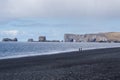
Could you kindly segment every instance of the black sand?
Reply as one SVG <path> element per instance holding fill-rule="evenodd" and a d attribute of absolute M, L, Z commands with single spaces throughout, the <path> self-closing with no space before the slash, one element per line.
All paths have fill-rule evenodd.
<path fill-rule="evenodd" d="M 21 58 L 12 59 L 0 60 L 0 80 L 120 80 L 120 48 L 110 48 L 108 49 L 103 49 L 89 50 L 81 52 L 71 52 L 59 54 L 50 55 L 42 56 L 27 57 Z"/>

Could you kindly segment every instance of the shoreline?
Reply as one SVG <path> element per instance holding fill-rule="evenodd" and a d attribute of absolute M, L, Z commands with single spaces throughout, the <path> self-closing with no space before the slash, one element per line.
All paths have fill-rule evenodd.
<path fill-rule="evenodd" d="M 60 51 L 56 52 L 58 51 L 54 52 L 45 52 L 45 54 L 41 53 L 42 54 L 30 54 L 26 55 L 28 54 L 24 55 L 19 55 L 13 56 L 1 57 L 0 60 L 5 60 L 10 59 L 8 60 L 12 59 L 16 59 L 19 58 L 17 59 L 21 58 L 32 57 L 41 56 L 45 56 L 59 54 L 70 53 L 75 52 L 79 52 L 79 48 L 78 50 L 76 49 L 77 50 L 72 50 Z M 87 51 L 96 50 L 109 49 L 120 48 L 118 47 L 110 47 L 106 48 L 92 48 L 86 49 L 82 49 L 82 51 Z"/>
<path fill-rule="evenodd" d="M 24 80 L 22 79 L 29 80 L 37 80 L 35 79 L 44 80 L 67 80 L 65 79 L 72 80 L 87 80 L 85 79 L 94 80 L 104 80 L 108 79 L 111 80 L 115 80 L 120 79 L 120 57 L 120 48 L 118 47 L 114 48 L 109 48 L 99 49 L 87 50 L 80 52 L 79 51 L 67 52 L 60 54 L 43 55 L 39 56 L 25 57 L 20 58 L 6 59 L 0 60 L 0 80 Z"/>

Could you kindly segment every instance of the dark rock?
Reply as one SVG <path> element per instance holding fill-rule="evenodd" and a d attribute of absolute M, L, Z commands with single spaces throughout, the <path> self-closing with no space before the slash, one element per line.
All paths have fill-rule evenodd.
<path fill-rule="evenodd" d="M 40 36 L 39 38 L 39 42 L 46 42 L 46 36 Z"/>
<path fill-rule="evenodd" d="M 3 38 L 2 42 L 3 41 L 4 42 L 13 41 L 17 42 L 19 40 L 16 38 L 12 39 L 8 38 Z"/>
<path fill-rule="evenodd" d="M 15 38 L 11 41 L 19 41 L 17 40 L 19 39 Z"/>
<path fill-rule="evenodd" d="M 28 39 L 28 42 L 32 42 L 35 41 L 31 38 L 32 39 Z"/>

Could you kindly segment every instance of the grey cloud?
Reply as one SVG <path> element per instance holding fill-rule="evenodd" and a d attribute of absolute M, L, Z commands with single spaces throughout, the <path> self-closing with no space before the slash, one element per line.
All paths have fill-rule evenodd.
<path fill-rule="evenodd" d="M 60 27 L 67 26 L 65 27 L 70 26 L 74 25 L 74 26 L 79 24 L 51 24 L 45 23 L 47 24 L 41 23 L 30 23 L 28 24 L 11 24 L 12 26 L 19 27 L 38 27 L 36 26 L 41 27 L 49 27 L 47 26 L 51 27 L 55 27 L 53 26 L 58 27 Z"/>
<path fill-rule="evenodd" d="M 35 26 L 33 27 L 40 26 L 40 27 L 51 26 L 49 24 L 37 23 L 31 23 L 27 24 L 12 24 L 12 26 L 19 27 L 30 27 L 33 26 L 31 27 Z"/>
<path fill-rule="evenodd" d="M 26 23 L 28 24 L 24 23 L 26 24 L 18 23 L 20 24 L 11 24 L 11 26 L 18 27 L 64 27 L 77 26 L 75 27 L 79 26 L 82 27 L 91 26 L 89 27 L 93 26 L 95 25 L 86 24 L 74 23 L 59 23 L 51 24 L 53 23 L 49 24 L 51 23 Z"/>
<path fill-rule="evenodd" d="M 120 11 L 120 0 L 3 0 L 5 1 L 1 0 L 0 1 L 0 18 L 3 19 L 7 17 L 8 18 L 14 18 L 37 17 L 67 17 L 65 16 L 70 17 L 79 17 L 83 16 L 92 17 L 106 17 L 104 16 L 113 17 L 119 17 Z"/>

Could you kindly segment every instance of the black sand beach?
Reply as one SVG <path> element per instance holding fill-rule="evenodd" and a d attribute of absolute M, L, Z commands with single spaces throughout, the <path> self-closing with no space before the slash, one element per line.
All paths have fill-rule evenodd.
<path fill-rule="evenodd" d="M 24 58 L 8 59 L 0 60 L 0 80 L 120 80 L 120 48 L 107 48 L 109 49 L 104 49 L 88 50 L 80 52 L 70 52 L 66 53 L 49 55 L 43 56 L 25 57 Z"/>

